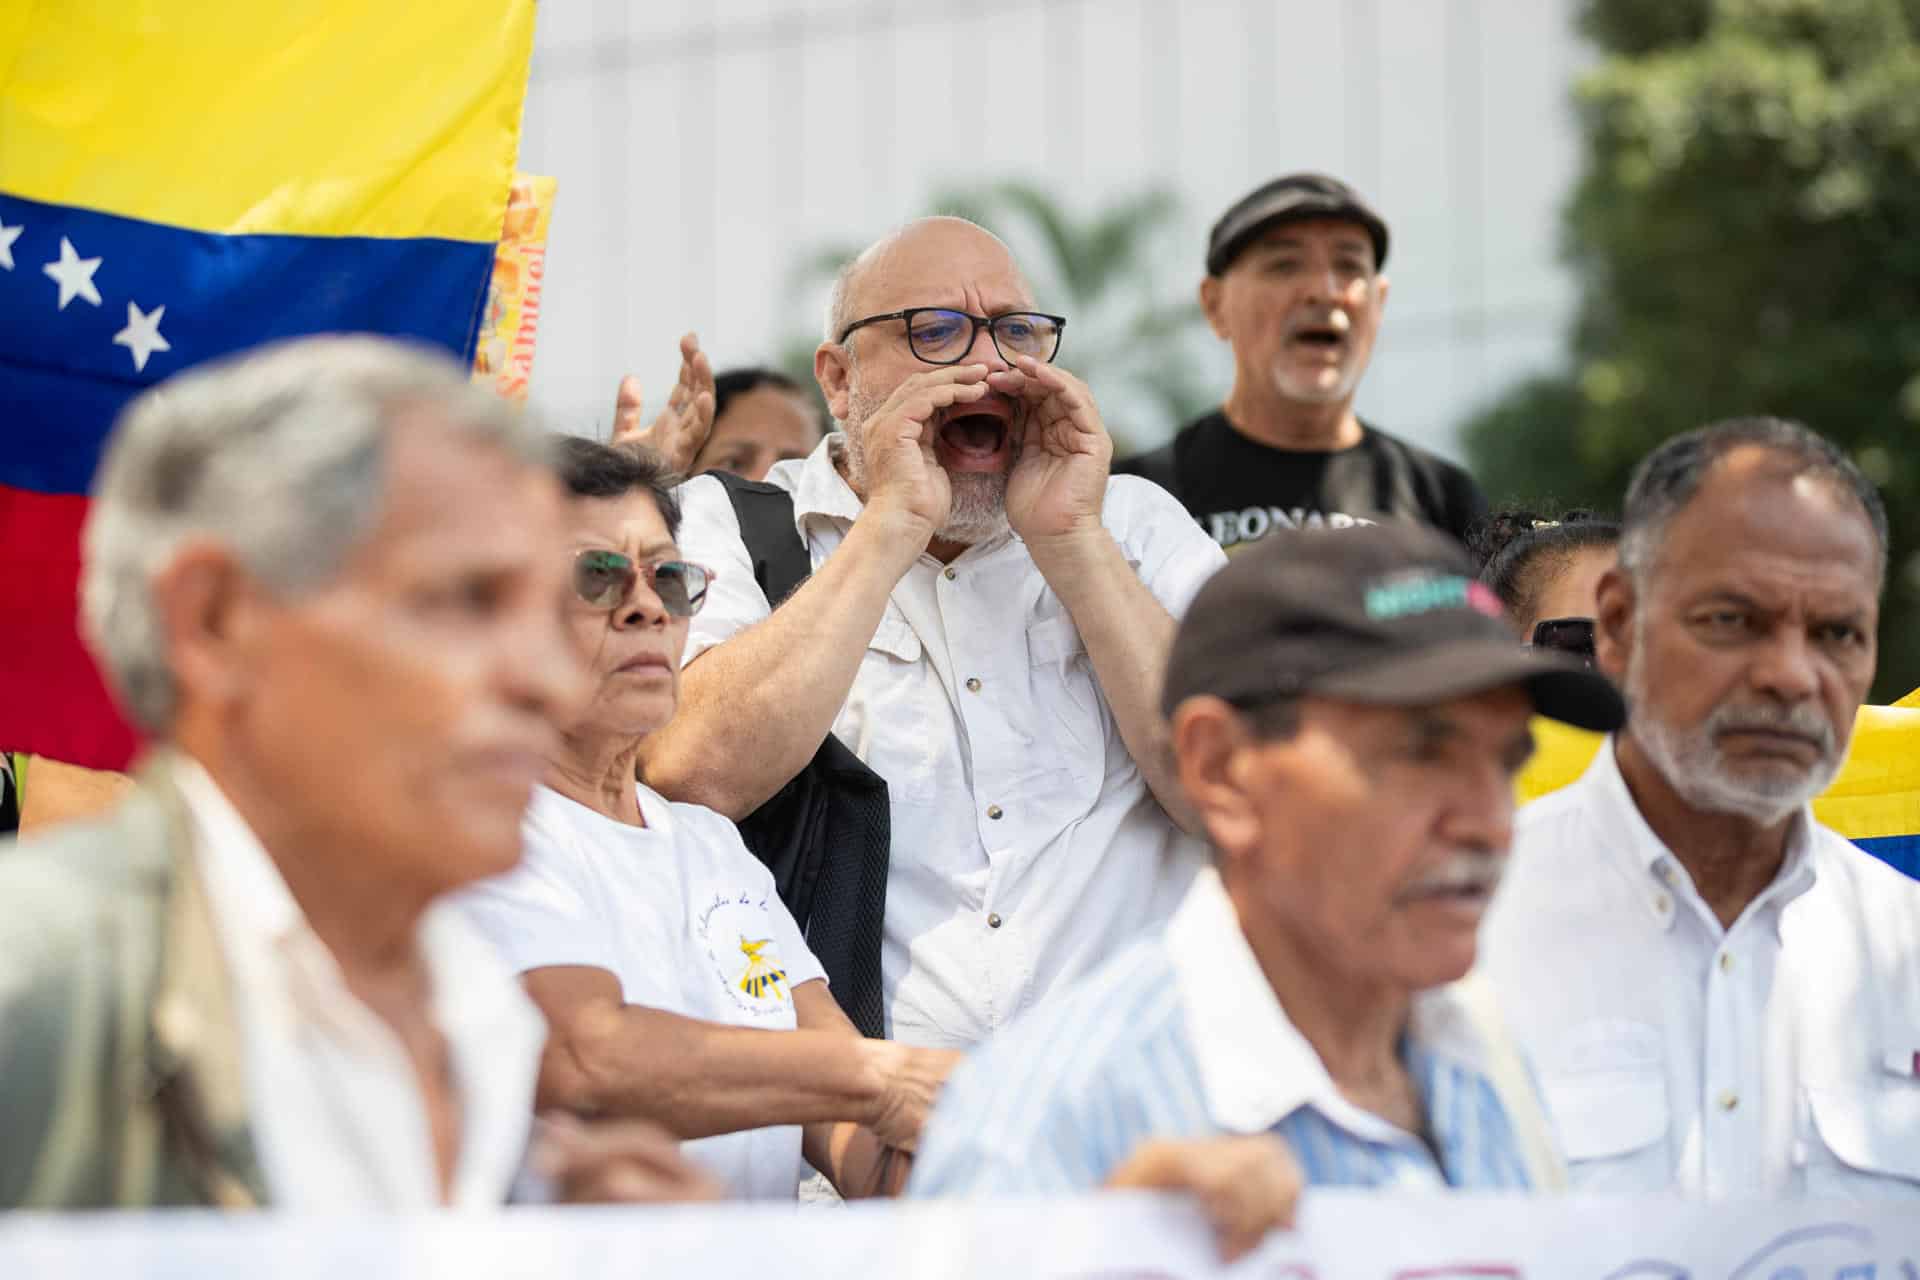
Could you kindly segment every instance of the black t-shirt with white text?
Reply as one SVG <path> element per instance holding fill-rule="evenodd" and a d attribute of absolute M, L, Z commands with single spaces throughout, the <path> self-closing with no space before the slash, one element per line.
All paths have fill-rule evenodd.
<path fill-rule="evenodd" d="M 1429 452 L 1362 423 L 1362 440 L 1351 448 L 1329 451 L 1288 450 L 1264 445 L 1235 430 L 1218 410 L 1191 423 L 1163 448 L 1114 463 L 1113 472 L 1150 478 L 1169 490 L 1222 547 L 1232 553 L 1278 529 L 1297 527 L 1341 527 L 1404 519 L 1436 527 L 1464 541 L 1470 528 L 1487 514 L 1487 501 L 1467 471 Z"/>

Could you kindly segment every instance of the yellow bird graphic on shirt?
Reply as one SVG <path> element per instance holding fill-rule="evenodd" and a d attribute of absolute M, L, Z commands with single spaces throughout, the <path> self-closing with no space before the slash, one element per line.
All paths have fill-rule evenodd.
<path fill-rule="evenodd" d="M 743 937 L 739 943 L 740 950 L 748 958 L 748 964 L 738 984 L 740 990 L 754 998 L 771 998 L 786 1001 L 786 974 L 772 959 L 761 954 L 763 948 L 769 945 L 771 939 L 748 940 Z"/>

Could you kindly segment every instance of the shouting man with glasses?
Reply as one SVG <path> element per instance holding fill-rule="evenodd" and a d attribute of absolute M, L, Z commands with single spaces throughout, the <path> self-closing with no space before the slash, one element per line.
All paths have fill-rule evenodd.
<path fill-rule="evenodd" d="M 744 818 L 789 783 L 832 734 L 885 781 L 891 837 L 878 956 L 887 1034 L 915 1044 L 958 1048 L 978 1041 L 1167 916 L 1205 856 L 1173 823 L 1178 787 L 1161 753 L 1155 696 L 1177 615 L 1225 557 L 1162 490 L 1132 478 L 1109 478 L 1112 443 L 1086 384 L 1053 363 L 1066 321 L 1040 310 L 1004 244 L 960 218 L 927 218 L 886 237 L 851 262 L 837 281 L 815 373 L 839 426 L 806 461 L 776 465 L 767 479 L 791 500 L 790 528 L 804 544 L 810 577 L 782 600 L 755 579 L 766 557 L 746 544 L 737 510 L 717 479 L 688 483 L 681 546 L 717 571 L 704 610 L 691 621 L 681 713 L 647 744 L 646 777 L 657 790 Z"/>

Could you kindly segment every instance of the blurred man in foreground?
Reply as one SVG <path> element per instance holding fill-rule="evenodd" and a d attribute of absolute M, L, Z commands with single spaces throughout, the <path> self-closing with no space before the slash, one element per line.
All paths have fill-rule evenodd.
<path fill-rule="evenodd" d="M 525 1169 L 543 1024 L 492 950 L 440 900 L 448 891 L 517 863 L 520 819 L 556 728 L 585 693 L 582 662 L 562 628 L 561 492 L 544 467 L 541 432 L 437 355 L 366 339 L 314 339 L 188 373 L 140 397 L 117 427 L 101 469 L 85 539 L 83 598 L 88 639 L 129 715 L 158 743 L 129 799 L 111 814 L 0 854 L 0 1206 L 263 1205 L 330 1211 L 493 1205 L 505 1200 Z M 560 1126 L 540 1158 L 551 1191 L 625 1198 L 708 1193 L 671 1146 L 650 1135 L 591 1133 Z"/>
<path fill-rule="evenodd" d="M 1531 1083 L 1478 983 L 1462 982 L 1475 963 L 1477 927 L 1504 868 L 1513 812 L 1513 777 L 1531 753 L 1534 712 L 1592 729 L 1616 728 L 1624 709 L 1610 682 L 1570 660 L 1520 650 L 1464 551 L 1443 535 L 1408 525 L 1287 533 L 1238 558 L 1200 591 L 1175 640 L 1164 692 L 1180 779 L 1216 851 L 1162 936 L 1139 943 L 959 1067 L 930 1120 L 909 1190 L 916 1194 L 1056 1194 L 1097 1186 L 1142 1140 L 1278 1134 L 1299 1158 L 1309 1185 L 1475 1189 L 1552 1187 L 1560 1175 L 1552 1141 Z"/>

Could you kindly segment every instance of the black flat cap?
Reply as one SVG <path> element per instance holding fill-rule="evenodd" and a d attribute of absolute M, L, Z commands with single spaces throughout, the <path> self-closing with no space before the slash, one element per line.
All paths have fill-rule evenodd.
<path fill-rule="evenodd" d="M 1373 244 L 1376 270 L 1385 265 L 1390 237 L 1385 223 L 1353 188 L 1330 176 L 1298 172 L 1277 178 L 1248 194 L 1226 211 L 1210 230 L 1206 264 L 1209 275 L 1220 276 L 1256 237 L 1279 223 L 1316 219 L 1336 219 L 1354 222 L 1365 228 Z"/>

